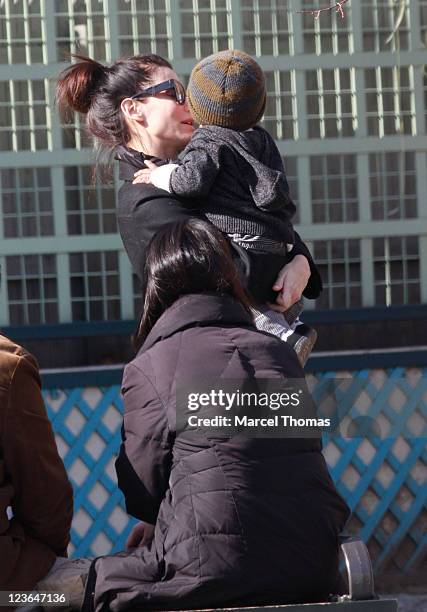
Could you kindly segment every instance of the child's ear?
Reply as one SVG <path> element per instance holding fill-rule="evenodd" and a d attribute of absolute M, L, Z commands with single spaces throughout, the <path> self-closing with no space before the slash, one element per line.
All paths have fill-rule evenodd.
<path fill-rule="evenodd" d="M 136 100 L 132 100 L 131 98 L 125 98 L 121 103 L 121 109 L 124 115 L 129 119 L 140 121 L 145 119 L 145 115 L 144 111 L 143 106 L 140 102 Z"/>

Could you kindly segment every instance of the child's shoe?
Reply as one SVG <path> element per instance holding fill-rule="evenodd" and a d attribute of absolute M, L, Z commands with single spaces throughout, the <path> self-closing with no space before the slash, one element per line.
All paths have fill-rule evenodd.
<path fill-rule="evenodd" d="M 294 349 L 303 368 L 304 367 L 309 357 L 317 339 L 317 334 L 316 330 L 305 324 L 299 324 L 291 335 L 286 340 L 289 345 Z"/>
<path fill-rule="evenodd" d="M 291 327 L 301 314 L 304 308 L 304 301 L 302 298 L 296 302 L 287 310 L 283 314 L 285 319 Z"/>

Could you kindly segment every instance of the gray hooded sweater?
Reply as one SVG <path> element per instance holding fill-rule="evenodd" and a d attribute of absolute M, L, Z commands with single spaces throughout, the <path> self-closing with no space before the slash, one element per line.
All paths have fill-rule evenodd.
<path fill-rule="evenodd" d="M 290 196 L 281 156 L 273 139 L 266 130 L 258 126 L 243 132 L 211 125 L 201 127 L 196 130 L 187 146 L 178 158 L 180 166 L 171 173 L 169 188 L 171 192 L 182 198 L 190 198 L 192 208 L 195 198 L 204 203 L 203 210 L 207 218 L 225 233 L 260 237 L 283 243 L 294 244 L 294 235 L 291 219 L 297 209 Z"/>

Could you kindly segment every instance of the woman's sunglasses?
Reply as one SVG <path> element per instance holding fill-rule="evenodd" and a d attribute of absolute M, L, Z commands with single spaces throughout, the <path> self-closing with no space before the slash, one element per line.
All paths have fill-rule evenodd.
<path fill-rule="evenodd" d="M 162 92 L 171 91 L 173 97 L 174 97 L 178 104 L 182 105 L 185 103 L 186 95 L 184 86 L 178 81 L 171 79 L 153 86 L 146 89 L 132 96 L 131 95 L 131 99 L 137 99 L 141 98 L 154 96 Z"/>

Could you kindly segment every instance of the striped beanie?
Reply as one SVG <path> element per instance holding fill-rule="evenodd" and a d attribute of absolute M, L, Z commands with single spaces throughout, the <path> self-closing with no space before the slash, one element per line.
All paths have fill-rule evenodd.
<path fill-rule="evenodd" d="M 187 97 L 190 111 L 195 122 L 201 125 L 214 125 L 243 131 L 251 128 L 259 122 L 264 112 L 266 101 L 266 90 L 264 74 L 257 62 L 249 55 L 240 51 L 233 50 L 218 52 L 203 59 L 194 68 L 191 74 L 187 91 Z"/>

